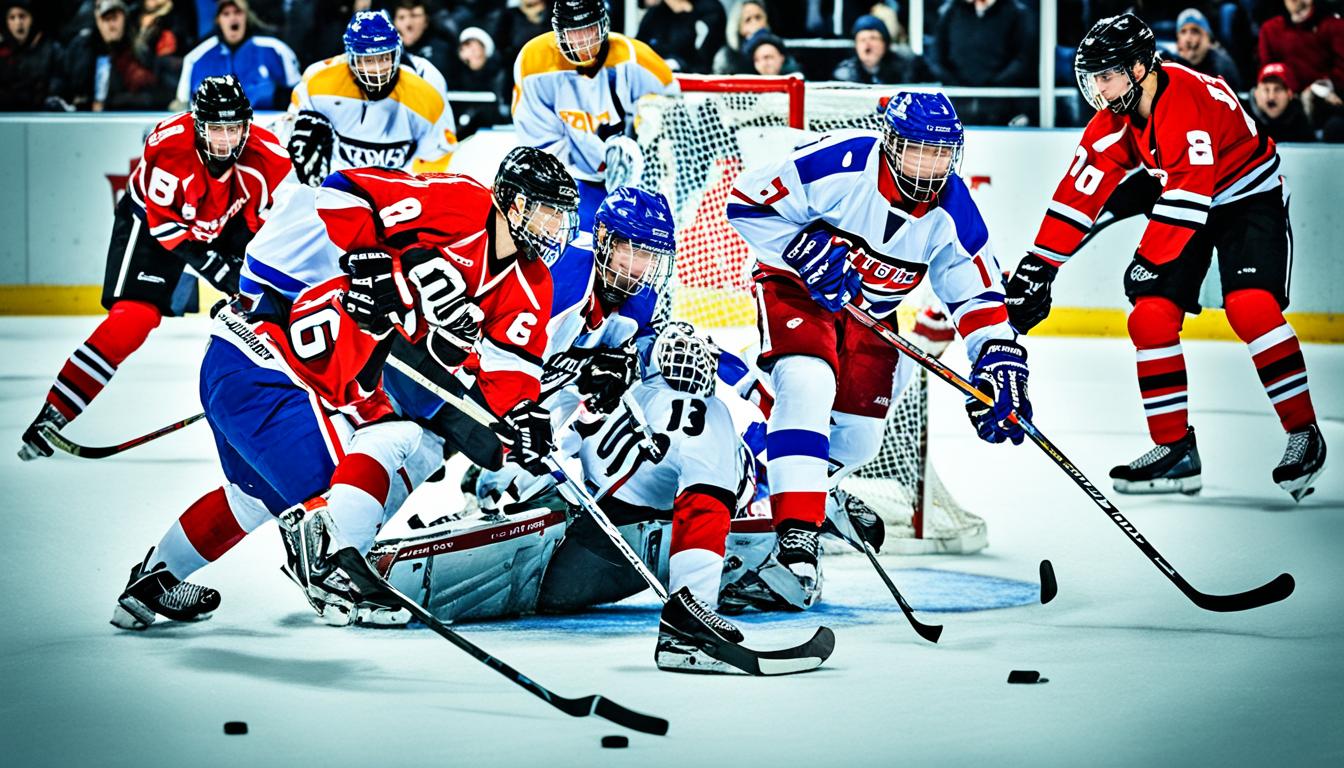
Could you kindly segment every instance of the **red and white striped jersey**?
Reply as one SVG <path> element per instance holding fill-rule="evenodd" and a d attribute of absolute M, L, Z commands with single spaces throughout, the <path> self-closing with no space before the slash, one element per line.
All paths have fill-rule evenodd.
<path fill-rule="evenodd" d="M 248 139 L 238 160 L 218 178 L 211 176 L 196 146 L 195 126 L 191 113 L 178 114 L 158 124 L 146 141 L 141 160 L 128 179 L 127 192 L 137 213 L 143 216 L 149 232 L 165 249 L 172 250 L 189 241 L 208 243 L 216 239 L 234 216 L 243 216 L 248 229 L 256 233 L 271 208 L 275 189 L 292 169 L 290 157 L 271 132 L 255 124 L 251 125 Z"/>
<path fill-rule="evenodd" d="M 543 355 L 547 342 L 546 320 L 551 316 L 552 282 L 549 270 L 542 261 L 513 258 L 502 264 L 494 259 L 494 211 L 490 189 L 465 176 L 453 174 L 414 175 L 398 170 L 366 168 L 341 171 L 328 177 L 317 191 L 316 207 L 332 243 L 344 252 L 368 248 L 382 249 L 398 258 L 412 250 L 431 249 L 459 270 L 467 285 L 467 293 L 485 314 L 478 351 L 463 367 L 476 377 L 476 382 L 494 414 L 501 416 L 522 400 L 539 398 Z"/>
<path fill-rule="evenodd" d="M 1151 263 L 1162 264 L 1177 258 L 1193 234 L 1205 224 L 1211 208 L 1276 188 L 1282 183 L 1274 140 L 1258 129 L 1225 81 L 1164 61 L 1157 70 L 1158 85 L 1149 119 L 1117 115 L 1109 110 L 1098 111 L 1090 121 L 1067 172 L 1054 193 L 1035 240 L 1035 250 L 1049 263 L 1062 264 L 1077 250 L 1112 191 L 1132 171 L 1141 168 L 1158 179 L 1163 187 L 1136 252 Z"/>

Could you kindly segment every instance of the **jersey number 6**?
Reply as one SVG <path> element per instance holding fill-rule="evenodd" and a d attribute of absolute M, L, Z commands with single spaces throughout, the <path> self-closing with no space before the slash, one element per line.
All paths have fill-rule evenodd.
<path fill-rule="evenodd" d="M 341 318 L 339 313 L 334 307 L 328 307 L 297 320 L 290 327 L 291 344 L 295 354 L 300 360 L 307 361 L 316 359 L 326 354 L 333 348 Z"/>

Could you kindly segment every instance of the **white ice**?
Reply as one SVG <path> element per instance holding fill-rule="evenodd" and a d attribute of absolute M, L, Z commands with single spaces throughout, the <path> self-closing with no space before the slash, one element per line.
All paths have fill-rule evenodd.
<path fill-rule="evenodd" d="M 1035 582 L 1039 559 L 1053 561 L 1061 589 L 1054 603 L 971 613 L 922 614 L 947 628 L 937 646 L 918 639 L 897 611 L 865 610 L 837 623 L 838 649 L 822 671 L 772 680 L 659 673 L 651 663 L 657 615 L 640 600 L 622 619 L 463 626 L 462 633 L 564 696 L 598 693 L 672 721 L 666 738 L 631 733 L 627 750 L 603 750 L 598 739 L 623 730 L 596 717 L 571 720 L 426 631 L 339 630 L 321 625 L 278 570 L 281 550 L 271 523 L 195 578 L 223 591 L 223 606 L 211 621 L 187 625 L 163 622 L 142 633 L 122 633 L 106 623 L 129 569 L 184 508 L 221 479 L 204 423 L 112 459 L 87 462 L 64 456 L 22 465 L 13 452 L 59 366 L 99 318 L 0 319 L 0 478 L 3 489 L 0 609 L 0 752 L 6 765 L 640 765 L 1161 765 L 1344 764 L 1344 470 L 1337 452 L 1313 496 L 1296 505 L 1269 480 L 1285 441 L 1241 344 L 1187 341 L 1191 406 L 1205 468 L 1205 491 L 1195 498 L 1109 496 L 1183 575 L 1205 592 L 1239 592 L 1289 570 L 1299 585 L 1288 601 L 1244 614 L 1208 614 L 1189 603 L 1070 481 L 1033 446 L 988 446 L 975 439 L 954 391 L 932 382 L 933 461 L 955 497 L 990 522 L 990 549 L 967 557 L 882 558 L 901 583 L 901 568 L 932 567 Z M 1106 491 L 1106 470 L 1148 448 L 1129 347 L 1124 340 L 1029 339 L 1037 425 Z M 84 444 L 112 444 L 198 411 L 195 379 L 206 327 L 201 320 L 167 320 L 68 434 Z M 808 624 L 843 616 L 846 605 L 874 605 L 882 589 L 864 559 L 828 558 L 825 596 L 836 611 L 749 625 L 749 644 L 765 648 L 801 641 Z M 1344 452 L 1344 347 L 1306 345 L 1312 392 L 1331 450 Z M 452 483 L 441 483 L 415 502 L 421 510 L 455 504 Z M 1033 686 L 1005 684 L 1010 669 L 1038 669 L 1050 682 Z M 226 737 L 222 724 L 246 720 L 250 734 Z"/>

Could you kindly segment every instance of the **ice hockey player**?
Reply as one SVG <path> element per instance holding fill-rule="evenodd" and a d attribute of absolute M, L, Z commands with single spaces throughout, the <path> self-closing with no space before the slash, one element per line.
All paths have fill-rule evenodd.
<path fill-rule="evenodd" d="M 62 367 L 37 418 L 23 434 L 19 457 L 25 460 L 52 455 L 52 448 L 40 434 L 43 427 L 58 431 L 82 413 L 108 384 L 120 365 L 142 344 L 164 316 L 180 314 L 173 300 L 186 266 L 228 295 L 236 292 L 244 248 L 268 214 L 277 185 L 291 170 L 290 158 L 269 131 L 252 123 L 252 108 L 236 77 L 207 77 L 196 89 L 191 110 L 158 123 L 147 139 L 141 159 L 129 179 L 127 192 L 117 204 L 101 300 L 109 314 Z"/>
<path fill-rule="evenodd" d="M 804 609 L 815 602 L 821 591 L 816 552 L 829 487 L 847 472 L 871 459 L 879 448 L 884 419 L 894 388 L 899 355 L 847 314 L 844 307 L 852 302 L 878 319 L 892 315 L 903 298 L 927 277 L 936 297 L 948 308 L 973 365 L 972 380 L 995 401 L 991 408 L 968 402 L 967 411 L 980 437 L 991 442 L 1022 442 L 1023 430 L 1008 418 L 1015 411 L 1029 417 L 1027 352 L 1017 343 L 1003 304 L 1002 281 L 984 222 L 957 171 L 963 147 L 963 128 L 949 100 L 941 94 L 897 92 L 883 110 L 883 131 L 840 130 L 799 146 L 780 162 L 744 171 L 730 195 L 726 216 L 759 257 L 754 273 L 761 339 L 760 367 L 769 373 L 775 399 L 767 424 L 766 447 L 770 504 L 778 538 L 776 548 L 757 571 L 725 589 L 723 603 Z"/>
<path fill-rule="evenodd" d="M 1074 62 L 1080 89 L 1096 111 L 1046 212 L 1032 250 L 1024 257 L 1007 287 L 1010 317 L 1017 330 L 1027 332 L 1049 315 L 1051 286 L 1059 268 L 1078 250 L 1111 192 L 1133 169 L 1146 169 L 1162 186 L 1136 253 L 1124 274 L 1124 289 L 1133 306 L 1128 319 L 1128 332 L 1136 348 L 1138 380 L 1153 448 L 1138 458 L 1111 470 L 1116 490 L 1129 493 L 1197 493 L 1201 487 L 1201 463 L 1187 411 L 1187 375 L 1180 339 L 1184 315 L 1200 313 L 1199 290 L 1216 248 L 1227 321 L 1248 347 L 1262 384 L 1288 436 L 1286 452 L 1271 477 L 1297 500 L 1306 495 L 1324 466 L 1326 446 L 1316 421 L 1299 341 L 1281 312 L 1288 306 L 1292 243 L 1288 214 L 1288 190 L 1273 139 L 1260 131 L 1224 81 L 1157 58 L 1153 31 L 1135 15 L 1125 14 L 1099 20 L 1081 42 Z"/>
<path fill-rule="evenodd" d="M 462 176 L 413 177 L 400 171 L 354 170 L 331 175 L 319 191 L 318 211 L 331 241 L 346 252 L 340 263 L 345 273 L 299 291 L 294 302 L 269 289 L 245 311 L 231 306 L 219 314 L 202 368 L 202 398 L 229 485 L 212 491 L 190 507 L 134 571 L 112 622 L 126 628 L 145 628 L 155 614 L 186 619 L 218 604 L 218 593 L 180 580 L 224 553 L 260 523 L 301 503 L 309 510 L 313 548 L 306 578 L 310 597 L 329 622 L 328 607 L 341 617 L 393 624 L 408 617 L 386 606 L 362 605 L 324 556 L 347 547 L 367 551 L 379 526 L 442 461 L 442 441 L 412 421 L 396 418 L 380 381 L 383 361 L 393 336 L 427 337 L 432 359 L 445 365 L 474 367 L 483 401 L 503 417 L 512 461 L 535 463 L 550 441 L 548 420 L 536 404 L 539 366 L 528 367 L 522 355 L 537 355 L 545 343 L 543 327 L 532 345 L 520 335 L 548 310 L 549 278 L 538 250 L 560 247 L 577 198 L 570 185 L 567 211 L 558 211 L 527 195 L 546 175 L 506 158 L 492 191 Z M 564 174 L 557 161 L 536 150 L 520 149 L 515 153 Z M 185 610 L 173 595 L 184 590 L 194 597 Z"/>
<path fill-rule="evenodd" d="M 427 61 L 404 53 L 401 38 L 384 11 L 356 11 L 344 34 L 345 54 L 310 65 L 292 94 L 290 110 L 294 122 L 287 142 L 300 182 L 316 188 L 330 172 L 359 167 L 380 167 L 406 170 L 415 173 L 445 171 L 456 147 L 455 120 L 446 95 L 443 77 Z"/>

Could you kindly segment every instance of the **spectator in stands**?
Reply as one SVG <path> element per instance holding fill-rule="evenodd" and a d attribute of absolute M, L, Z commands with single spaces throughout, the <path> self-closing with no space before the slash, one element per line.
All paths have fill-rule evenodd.
<path fill-rule="evenodd" d="M 755 71 L 750 60 L 743 51 L 744 45 L 759 29 L 770 29 L 768 11 L 764 0 L 737 0 L 728 13 L 726 31 L 726 44 L 716 53 L 712 67 L 713 74 L 727 75 L 753 74 Z"/>
<path fill-rule="evenodd" d="M 392 20 L 401 37 L 405 51 L 427 60 L 451 81 L 457 79 L 451 75 L 455 70 L 450 54 L 452 44 L 441 38 L 430 26 L 429 12 L 425 0 L 398 0 L 394 6 Z"/>
<path fill-rule="evenodd" d="M 714 56 L 725 42 L 726 16 L 722 0 L 640 0 L 647 9 L 639 25 L 636 37 L 646 43 L 665 60 L 672 69 L 683 72 L 706 74 L 711 72 Z"/>
<path fill-rule="evenodd" d="M 500 17 L 493 38 L 498 46 L 504 77 L 503 88 L 505 93 L 511 93 L 514 83 L 514 64 L 521 49 L 527 42 L 541 34 L 552 31 L 551 22 L 551 8 L 548 0 L 520 0 L 517 6 L 507 9 Z"/>
<path fill-rule="evenodd" d="M 1322 129 L 1325 142 L 1344 142 L 1344 102 L 1340 95 L 1344 90 L 1344 19 L 1314 6 L 1313 0 L 1283 0 L 1284 13 L 1264 22 L 1260 30 L 1259 51 L 1261 62 L 1280 62 L 1286 65 L 1294 80 L 1304 92 L 1305 106 L 1314 126 Z"/>
<path fill-rule="evenodd" d="M 891 32 L 885 22 L 873 15 L 863 15 L 856 20 L 852 29 L 855 53 L 835 67 L 833 75 L 834 80 L 872 85 L 920 82 L 931 79 L 922 60 L 905 45 L 892 47 Z"/>
<path fill-rule="evenodd" d="M 255 34 L 255 21 L 245 0 L 219 0 L 216 9 L 216 34 L 203 41 L 186 55 L 177 89 L 176 108 L 187 108 L 190 95 L 207 76 L 233 74 L 238 78 L 254 108 L 258 110 L 281 110 L 287 107 L 291 90 L 298 82 L 301 74 L 298 59 L 288 45 L 274 37 Z"/>
<path fill-rule="evenodd" d="M 47 108 L 46 102 L 52 94 L 52 81 L 60 75 L 60 50 L 34 24 L 31 0 L 10 0 L 4 3 L 5 26 L 0 39 L 0 111 L 33 111 Z"/>
<path fill-rule="evenodd" d="M 1241 91 L 1241 80 L 1236 63 L 1215 41 L 1212 28 L 1204 14 L 1195 8 L 1186 8 L 1177 16 L 1177 53 L 1184 64 L 1201 73 L 1222 78 L 1237 92 Z"/>
<path fill-rule="evenodd" d="M 183 15 L 177 14 L 173 0 L 144 0 L 141 6 L 134 43 L 137 59 L 153 61 L 156 76 L 164 85 L 176 84 L 180 76 L 183 57 L 189 47 L 186 42 L 191 39 L 188 23 Z"/>
<path fill-rule="evenodd" d="M 1301 101 L 1296 97 L 1291 73 L 1284 64 L 1275 62 L 1263 66 L 1258 77 L 1258 83 L 1253 92 L 1253 106 L 1252 113 L 1261 129 L 1277 142 L 1310 142 L 1316 139 Z"/>
<path fill-rule="evenodd" d="M 493 102 L 454 102 L 453 106 L 458 125 L 457 136 L 459 142 L 481 128 L 507 121 L 506 113 L 500 107 L 508 101 L 502 98 L 500 84 L 503 80 L 500 63 L 495 54 L 495 42 L 483 28 L 469 27 L 462 31 L 459 38 L 457 75 L 453 83 L 453 90 L 488 92 L 496 97 Z"/>
<path fill-rule="evenodd" d="M 1037 30 L 1034 17 L 1019 0 L 950 0 L 943 8 L 936 25 L 936 73 L 944 84 L 958 86 L 1022 87 L 1036 85 Z M 955 100 L 959 115 L 966 124 L 1005 124 L 1023 109 L 1012 99 L 973 98 Z"/>
<path fill-rule="evenodd" d="M 129 16 L 127 7 L 123 0 L 98 0 L 94 8 L 95 28 L 84 28 L 71 43 L 65 54 L 64 61 L 67 100 L 77 109 L 106 110 L 151 110 L 163 108 L 171 94 L 171 84 L 161 81 L 155 72 L 155 63 L 152 58 L 138 58 L 134 44 L 134 37 L 128 28 Z"/>
<path fill-rule="evenodd" d="M 744 52 L 753 62 L 753 73 L 761 75 L 788 75 L 798 73 L 800 70 L 796 61 L 789 55 L 782 39 L 776 36 L 767 29 L 760 29 L 752 36 L 744 47 Z"/>

